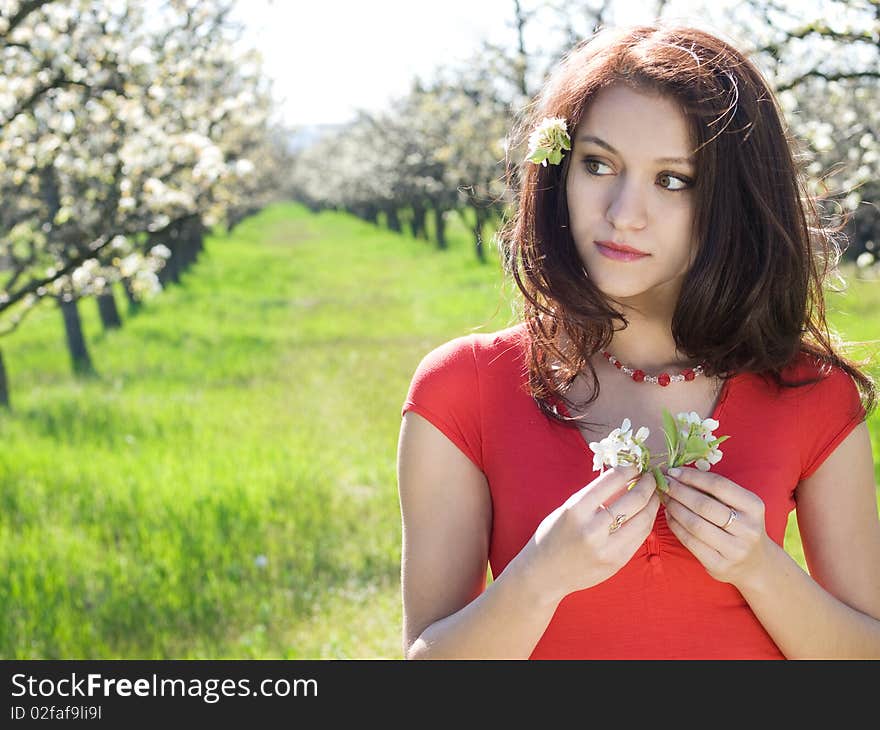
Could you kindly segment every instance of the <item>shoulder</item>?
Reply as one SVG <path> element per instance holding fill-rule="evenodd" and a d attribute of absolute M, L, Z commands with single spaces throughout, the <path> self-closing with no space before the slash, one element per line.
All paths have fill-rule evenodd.
<path fill-rule="evenodd" d="M 804 382 L 804 385 L 787 389 L 785 396 L 789 403 L 793 402 L 794 430 L 801 457 L 801 480 L 810 477 L 847 438 L 866 416 L 859 389 L 853 377 L 843 368 L 821 361 L 812 355 L 802 353 L 789 367 L 784 375 L 795 382 Z"/>
<path fill-rule="evenodd" d="M 853 377 L 842 367 L 828 363 L 807 352 L 802 351 L 787 365 L 778 372 L 784 385 L 780 388 L 770 373 L 747 373 L 736 376 L 741 382 L 740 395 L 777 403 L 781 406 L 808 409 L 828 407 L 838 410 L 843 409 L 857 411 L 861 405 L 859 389 Z"/>
<path fill-rule="evenodd" d="M 828 363 L 809 353 L 801 352 L 783 372 L 783 376 L 789 381 L 802 384 L 790 390 L 800 391 L 801 399 L 809 404 L 851 411 L 855 416 L 861 408 L 861 400 L 858 387 L 852 376 L 842 367 Z"/>
<path fill-rule="evenodd" d="M 463 335 L 442 343 L 423 356 L 414 373 L 400 414 L 415 412 L 430 422 L 461 450 L 479 469 L 483 469 L 483 407 L 487 392 L 491 393 L 496 383 L 507 384 L 519 372 L 517 363 L 521 360 L 523 326 L 515 326 L 494 332 Z"/>
<path fill-rule="evenodd" d="M 445 401 L 444 407 L 448 408 L 452 402 L 464 401 L 472 406 L 476 405 L 480 391 L 490 382 L 520 377 L 526 346 L 524 336 L 526 327 L 520 324 L 490 333 L 471 333 L 446 341 L 435 347 L 422 357 L 413 374 L 405 406 L 430 401 L 438 406 Z"/>
<path fill-rule="evenodd" d="M 422 357 L 417 370 L 417 375 L 438 377 L 442 374 L 472 372 L 492 366 L 497 367 L 504 363 L 512 363 L 521 360 L 527 348 L 527 333 L 524 324 L 518 324 L 504 329 L 488 333 L 472 333 L 449 340 L 435 347 Z"/>

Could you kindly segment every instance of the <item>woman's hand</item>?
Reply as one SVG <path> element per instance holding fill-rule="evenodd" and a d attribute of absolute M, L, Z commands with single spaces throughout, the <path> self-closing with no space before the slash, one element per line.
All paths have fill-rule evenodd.
<path fill-rule="evenodd" d="M 675 477 L 676 468 L 668 475 L 669 489 L 664 498 L 667 520 L 671 530 L 685 547 L 699 560 L 714 579 L 740 586 L 758 574 L 774 544 L 766 533 L 764 503 L 757 495 L 720 475 L 687 467 L 678 467 L 679 475 Z"/>
<path fill-rule="evenodd" d="M 639 474 L 634 466 L 609 470 L 575 493 L 543 520 L 521 554 L 527 562 L 542 595 L 558 600 L 572 592 L 593 586 L 605 580 L 626 564 L 646 538 L 653 526 L 660 503 L 654 478 L 650 473 L 643 474 L 631 489 L 626 488 Z"/>

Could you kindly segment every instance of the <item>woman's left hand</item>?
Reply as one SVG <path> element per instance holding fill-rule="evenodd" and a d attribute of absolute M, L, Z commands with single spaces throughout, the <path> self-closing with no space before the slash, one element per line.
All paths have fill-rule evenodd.
<path fill-rule="evenodd" d="M 764 504 L 760 497 L 721 475 L 687 467 L 680 467 L 679 477 L 668 476 L 669 490 L 664 498 L 667 521 L 672 531 L 680 541 L 702 564 L 714 579 L 737 586 L 756 576 L 774 544 L 766 533 Z"/>

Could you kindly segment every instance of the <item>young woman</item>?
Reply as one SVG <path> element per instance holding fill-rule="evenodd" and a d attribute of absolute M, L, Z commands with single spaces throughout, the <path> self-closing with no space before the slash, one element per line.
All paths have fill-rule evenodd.
<path fill-rule="evenodd" d="M 523 296 L 523 321 L 499 332 L 458 337 L 424 356 L 404 403 L 398 454 L 398 477 L 403 526 L 402 585 L 406 658 L 797 658 L 880 657 L 880 525 L 867 417 L 875 405 L 872 379 L 835 349 L 824 317 L 823 284 L 841 244 L 807 196 L 778 106 L 757 68 L 727 42 L 698 29 L 657 25 L 603 31 L 564 58 L 536 101 L 523 130 L 545 148 L 523 166 L 515 216 L 502 233 L 504 259 Z M 662 410 L 714 419 L 728 439 L 709 470 L 687 466 L 667 474 L 669 491 L 660 491 L 651 473 L 620 467 L 596 471 L 591 446 L 626 420 L 651 432 L 644 444 L 654 454 L 664 453 Z M 795 509 L 809 574 L 782 549 L 788 516 Z"/>

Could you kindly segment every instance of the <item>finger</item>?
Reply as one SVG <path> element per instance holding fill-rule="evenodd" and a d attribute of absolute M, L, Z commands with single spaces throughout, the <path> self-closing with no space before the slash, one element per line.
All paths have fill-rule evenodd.
<path fill-rule="evenodd" d="M 669 491 L 666 493 L 669 498 L 678 502 L 711 523 L 721 528 L 727 525 L 732 513 L 732 508 L 709 494 L 689 486 L 668 476 Z M 727 526 L 732 529 L 733 524 Z"/>
<path fill-rule="evenodd" d="M 669 513 L 667 508 L 667 523 L 670 529 L 679 540 L 700 562 L 709 572 L 718 571 L 723 564 L 723 557 L 720 552 L 689 531 L 685 526 Z"/>
<path fill-rule="evenodd" d="M 623 514 L 631 516 L 643 510 L 656 492 L 656 482 L 652 473 L 647 472 L 640 475 L 633 486 L 616 497 L 603 503 L 614 515 Z"/>
<path fill-rule="evenodd" d="M 711 495 L 721 502 L 737 510 L 746 511 L 754 495 L 750 492 L 725 477 L 718 474 L 689 467 L 676 467 L 668 471 L 669 476 L 684 484 Z"/>
<path fill-rule="evenodd" d="M 667 521 L 673 520 L 692 537 L 709 546 L 721 554 L 729 553 L 735 545 L 736 537 L 673 498 L 665 505 Z"/>
<path fill-rule="evenodd" d="M 615 503 L 614 514 L 627 514 L 626 518 L 618 529 L 613 534 L 625 539 L 634 539 L 639 544 L 644 541 L 655 521 L 660 503 L 659 496 L 654 489 L 649 496 L 647 503 L 634 513 L 617 512 L 617 503 Z"/>
<path fill-rule="evenodd" d="M 578 509 L 583 509 L 590 512 L 600 509 L 601 504 L 611 500 L 614 496 L 624 491 L 628 483 L 640 473 L 635 466 L 626 466 L 624 467 L 615 467 L 602 474 L 572 496 L 570 500 L 578 503 Z"/>

